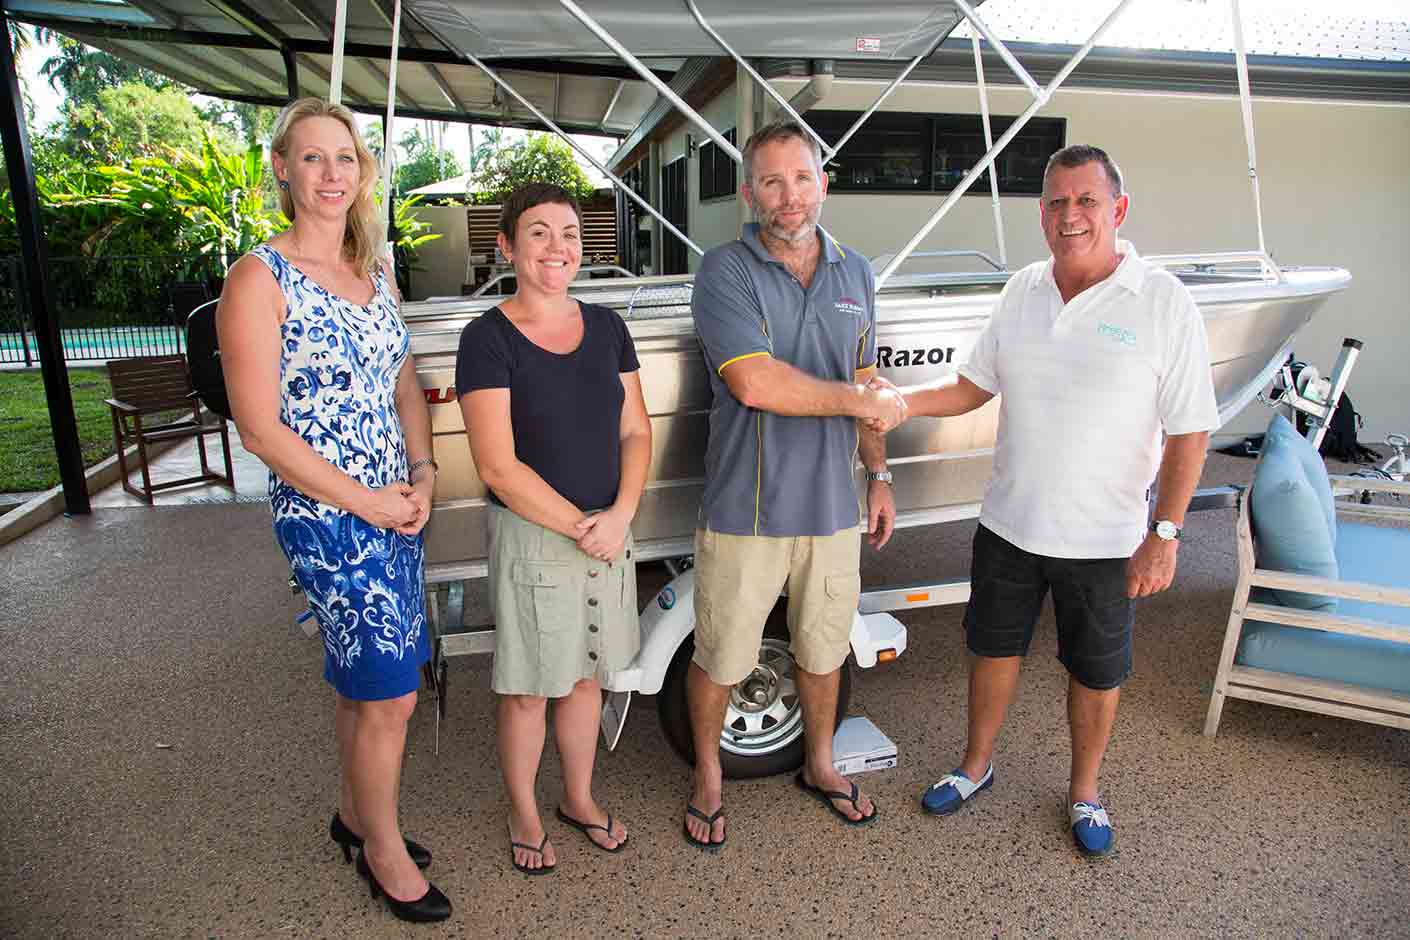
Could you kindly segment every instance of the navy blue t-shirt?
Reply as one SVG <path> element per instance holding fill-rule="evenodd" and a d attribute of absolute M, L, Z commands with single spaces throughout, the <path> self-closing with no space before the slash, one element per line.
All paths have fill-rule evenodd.
<path fill-rule="evenodd" d="M 456 366 L 456 391 L 461 395 L 480 389 L 507 388 L 511 391 L 511 417 L 516 458 L 533 469 L 561 495 L 585 512 L 608 508 L 617 498 L 621 468 L 620 423 L 625 394 L 619 374 L 639 370 L 634 344 L 622 318 L 609 307 L 579 303 L 585 331 L 578 348 L 567 354 L 556 354 L 532 343 L 496 306 L 466 326 L 460 340 Z M 491 490 L 491 501 L 504 504 Z"/>

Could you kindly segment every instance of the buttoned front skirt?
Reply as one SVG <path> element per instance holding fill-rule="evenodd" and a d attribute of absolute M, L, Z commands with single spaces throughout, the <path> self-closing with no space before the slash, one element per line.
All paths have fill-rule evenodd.
<path fill-rule="evenodd" d="M 633 543 L 629 535 L 622 553 L 609 564 L 585 555 L 573 540 L 525 520 L 508 509 L 491 504 L 489 515 L 489 593 L 495 624 L 495 647 L 492 687 L 496 693 L 558 698 L 569 694 L 578 680 L 595 679 L 612 690 L 612 674 L 628 666 L 638 651 L 640 639 Z"/>

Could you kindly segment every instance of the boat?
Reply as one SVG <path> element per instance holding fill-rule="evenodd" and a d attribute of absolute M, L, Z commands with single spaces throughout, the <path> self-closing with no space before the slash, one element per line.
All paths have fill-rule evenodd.
<path fill-rule="evenodd" d="M 611 306 L 624 317 L 639 352 L 642 387 L 653 430 L 654 450 L 649 479 L 633 529 L 641 560 L 689 555 L 702 492 L 711 390 L 689 309 L 689 276 L 580 281 L 572 293 L 583 301 Z M 1329 295 L 1350 285 L 1350 273 L 1340 268 L 1288 268 L 1278 280 L 1253 269 L 1214 272 L 1187 266 L 1171 269 L 1187 284 L 1205 319 L 1221 424 L 1240 412 L 1266 385 L 1286 357 L 1295 339 Z M 436 458 L 440 468 L 426 540 L 429 578 L 435 582 L 482 575 L 487 555 L 486 491 L 475 470 L 454 388 L 455 355 L 465 324 L 495 305 L 494 298 L 404 304 L 416 368 L 430 406 Z M 983 272 L 975 274 L 921 274 L 893 277 L 877 297 L 878 367 L 881 375 L 899 385 L 931 384 L 954 376 L 987 321 L 1009 272 Z M 893 470 L 898 528 L 976 517 L 991 470 L 998 411 L 997 399 L 977 411 L 953 419 L 909 421 L 887 436 L 888 462 Z"/>

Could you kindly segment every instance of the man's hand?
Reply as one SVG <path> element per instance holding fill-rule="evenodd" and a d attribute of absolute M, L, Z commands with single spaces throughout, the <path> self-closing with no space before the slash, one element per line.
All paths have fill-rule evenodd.
<path fill-rule="evenodd" d="M 611 562 L 620 555 L 624 547 L 631 520 L 627 514 L 613 508 L 586 517 L 575 524 L 579 533 L 578 546 L 584 553 L 595 559 Z"/>
<path fill-rule="evenodd" d="M 1127 562 L 1127 595 L 1131 598 L 1145 597 L 1163 591 L 1171 585 L 1176 571 L 1177 540 L 1163 540 L 1150 532 Z"/>
<path fill-rule="evenodd" d="M 875 376 L 862 388 L 868 407 L 868 412 L 862 420 L 867 429 L 877 433 L 885 433 L 904 422 L 908 415 L 905 398 L 890 382 Z"/>
<path fill-rule="evenodd" d="M 876 550 L 881 550 L 889 540 L 894 530 L 896 514 L 892 488 L 889 484 L 875 480 L 869 482 L 867 494 L 868 520 L 868 542 Z"/>

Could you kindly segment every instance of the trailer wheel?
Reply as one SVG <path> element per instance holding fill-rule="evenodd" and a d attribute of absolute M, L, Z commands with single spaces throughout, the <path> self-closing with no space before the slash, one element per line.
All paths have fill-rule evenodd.
<path fill-rule="evenodd" d="M 804 759 L 802 712 L 794 681 L 795 666 L 787 645 L 786 600 L 780 600 L 768 618 L 755 672 L 731 689 L 719 749 L 724 777 L 736 779 L 767 776 L 789 772 L 801 767 Z M 688 635 L 677 650 L 668 669 L 658 699 L 658 713 L 665 734 L 675 751 L 691 765 L 696 757 L 690 728 L 686 686 L 687 671 L 694 651 L 693 635 Z M 851 692 L 850 662 L 843 662 L 834 727 L 845 716 Z"/>

